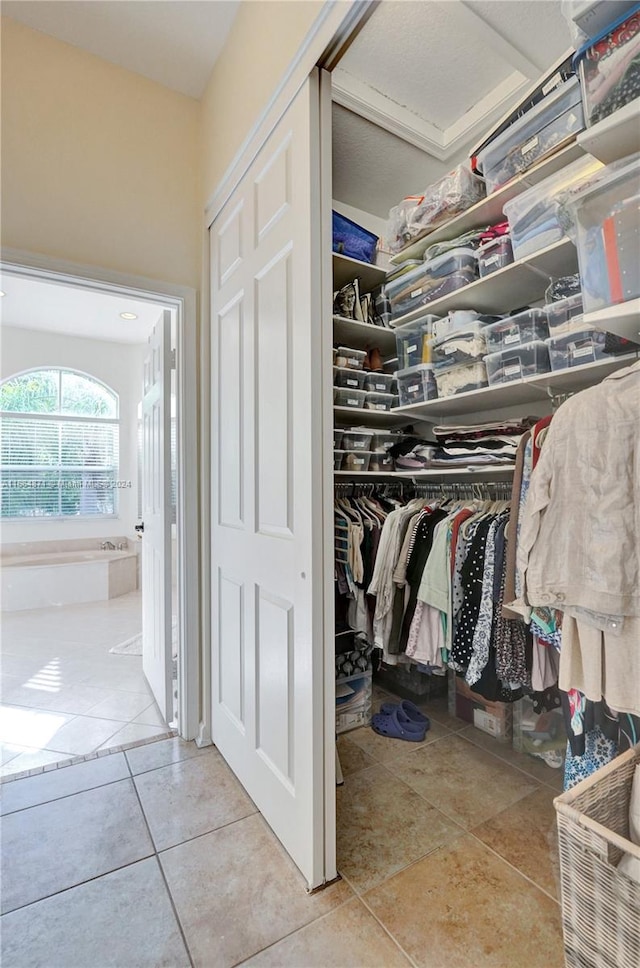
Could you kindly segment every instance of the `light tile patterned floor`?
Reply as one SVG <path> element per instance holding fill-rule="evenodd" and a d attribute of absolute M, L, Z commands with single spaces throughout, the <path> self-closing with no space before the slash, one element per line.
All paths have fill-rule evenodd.
<path fill-rule="evenodd" d="M 142 674 L 142 657 L 110 654 L 109 649 L 139 633 L 141 626 L 141 594 L 136 592 L 103 602 L 1 614 L 2 646 L 0 656 L 2 674 L 0 684 L 0 775 L 14 774 L 101 749 L 124 745 L 164 733 L 168 730 Z"/>
<path fill-rule="evenodd" d="M 310 896 L 299 873 L 217 751 L 171 738 L 2 785 L 2 877 L 1 960 L 4 968 L 187 968 L 226 968 L 255 965 L 301 968 L 522 968 L 561 968 L 563 962 L 552 801 L 559 788 L 559 770 L 540 773 L 535 761 L 501 747 L 447 716 L 446 704 L 436 701 L 425 706 L 434 724 L 432 741 L 393 756 L 364 729 L 340 737 L 339 745 L 346 783 L 338 791 L 340 881 Z M 465 797 L 451 796 L 452 778 L 445 766 L 450 757 L 459 771 Z"/>

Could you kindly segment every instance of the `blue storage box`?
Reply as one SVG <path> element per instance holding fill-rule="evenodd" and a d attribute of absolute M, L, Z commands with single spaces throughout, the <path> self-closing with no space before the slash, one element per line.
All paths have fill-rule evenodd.
<path fill-rule="evenodd" d="M 332 219 L 333 251 L 364 262 L 375 264 L 378 237 L 349 219 L 333 210 Z"/>

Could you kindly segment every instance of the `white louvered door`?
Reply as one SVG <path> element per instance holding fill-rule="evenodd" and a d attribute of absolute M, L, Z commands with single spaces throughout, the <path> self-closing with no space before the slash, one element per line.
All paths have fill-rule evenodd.
<path fill-rule="evenodd" d="M 322 411 L 321 398 L 319 115 L 318 77 L 314 73 L 300 91 L 211 227 L 212 355 L 212 717 L 214 742 L 312 887 L 325 881 L 324 820 L 325 773 L 323 727 Z"/>

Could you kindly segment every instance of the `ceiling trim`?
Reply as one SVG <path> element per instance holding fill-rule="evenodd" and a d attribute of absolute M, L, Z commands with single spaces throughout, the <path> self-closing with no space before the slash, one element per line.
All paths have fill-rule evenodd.
<path fill-rule="evenodd" d="M 506 104 L 510 104 L 514 94 L 528 85 L 528 78 L 518 71 L 514 71 L 453 124 L 443 131 L 342 69 L 337 68 L 332 75 L 332 97 L 334 102 L 420 149 L 437 159 L 445 162 L 504 110 Z"/>
<path fill-rule="evenodd" d="M 351 75 L 342 68 L 337 68 L 332 75 L 332 97 L 334 102 L 421 149 L 440 160 L 446 160 L 448 155 L 445 132 L 403 107 L 393 100 Z"/>
<path fill-rule="evenodd" d="M 529 83 L 529 79 L 518 71 L 514 71 L 449 127 L 446 131 L 446 142 L 449 153 L 454 153 L 459 147 L 468 142 L 471 137 L 475 137 L 480 130 L 484 131 L 494 118 L 503 113 L 506 107 L 511 107 L 513 102 L 513 96 L 523 90 Z"/>
<path fill-rule="evenodd" d="M 499 29 L 489 24 L 464 0 L 454 0 L 451 4 L 451 10 L 455 16 L 459 17 L 466 33 L 473 33 L 481 43 L 501 57 L 516 70 L 530 79 L 536 78 L 543 69 L 544 65 L 537 65 L 500 33 Z"/>

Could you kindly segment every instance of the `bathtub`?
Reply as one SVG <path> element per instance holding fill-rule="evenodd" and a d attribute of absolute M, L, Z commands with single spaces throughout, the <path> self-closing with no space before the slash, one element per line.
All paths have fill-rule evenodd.
<path fill-rule="evenodd" d="M 137 589 L 137 555 L 135 550 L 128 548 L 114 551 L 81 549 L 40 553 L 3 554 L 0 559 L 2 606 L 3 611 L 27 610 L 57 605 L 65 605 L 107 600 Z"/>

